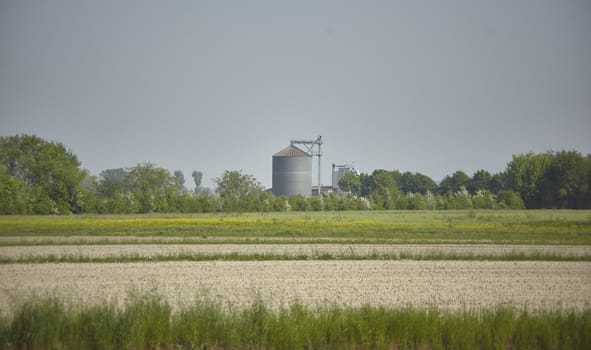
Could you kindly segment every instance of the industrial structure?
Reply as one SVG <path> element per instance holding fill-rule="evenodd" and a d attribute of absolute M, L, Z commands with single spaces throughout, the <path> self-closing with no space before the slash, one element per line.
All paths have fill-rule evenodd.
<path fill-rule="evenodd" d="M 346 193 L 348 192 L 341 190 L 338 184 L 339 180 L 346 174 L 352 172 L 356 172 L 353 165 L 349 164 L 338 165 L 333 163 L 332 166 L 332 186 L 334 190 L 337 194 L 341 194 Z"/>
<path fill-rule="evenodd" d="M 283 195 L 287 196 L 296 195 L 301 195 L 307 197 L 311 196 L 312 192 L 312 155 L 298 148 L 291 144 L 291 145 L 276 153 L 272 157 L 272 193 L 278 196 Z"/>
<path fill-rule="evenodd" d="M 322 157 L 321 147 L 323 143 L 321 138 L 323 137 L 319 136 L 313 140 L 291 140 L 290 143 L 292 147 L 296 144 L 303 145 L 306 149 L 307 153 L 311 156 L 318 156 L 318 174 L 317 193 L 321 193 L 321 155 Z M 316 147 L 316 150 L 313 149 Z"/>
<path fill-rule="evenodd" d="M 332 164 L 332 184 L 329 186 L 322 186 L 321 177 L 322 137 L 318 136 L 315 140 L 291 140 L 289 146 L 276 153 L 272 157 L 272 187 L 271 191 L 277 196 L 286 195 L 284 196 L 301 195 L 306 197 L 320 195 L 328 195 L 332 193 L 346 193 L 338 188 L 338 182 L 342 176 L 349 172 L 355 171 L 353 165 L 348 164 L 340 165 Z M 318 157 L 318 180 L 317 187 L 312 187 L 312 157 Z M 300 145 L 304 148 L 299 148 L 295 145 Z"/>

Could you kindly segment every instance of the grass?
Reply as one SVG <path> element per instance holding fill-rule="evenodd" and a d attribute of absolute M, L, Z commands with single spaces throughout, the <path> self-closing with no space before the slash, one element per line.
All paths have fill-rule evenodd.
<path fill-rule="evenodd" d="M 297 303 L 272 310 L 259 298 L 246 308 L 236 309 L 204 297 L 176 311 L 158 294 L 131 295 L 123 306 L 106 303 L 89 306 L 67 304 L 54 297 L 29 299 L 18 306 L 10 317 L 0 318 L 0 347 L 4 349 L 249 349 L 523 349 L 586 349 L 591 342 L 591 310 L 532 310 L 503 307 L 476 310 L 442 311 L 436 308 L 420 309 L 410 307 L 394 308 L 368 306 L 354 307 L 325 306 L 313 309 Z"/>
<path fill-rule="evenodd" d="M 131 236 L 119 237 L 104 237 L 97 239 L 93 237 L 84 238 L 78 236 L 65 240 L 66 237 L 44 237 L 32 236 L 28 238 L 13 236 L 0 241 L 0 247 L 37 246 L 80 246 L 129 245 L 163 245 L 167 244 L 182 245 L 218 245 L 222 244 L 241 245 L 255 244 L 260 245 L 300 245 L 304 244 L 327 245 L 334 244 L 347 245 L 375 244 L 380 245 L 386 244 L 401 245 L 466 244 L 489 245 L 513 245 L 517 244 L 524 245 L 540 245 L 534 241 L 522 242 L 517 242 L 513 239 L 508 241 L 500 240 L 493 241 L 489 240 L 430 239 L 426 238 L 422 239 L 372 238 L 340 238 L 336 237 L 328 238 L 317 237 L 307 238 L 276 238 L 254 237 L 219 237 L 215 238 L 203 237 L 135 237 Z M 573 243 L 552 241 L 544 243 L 558 246 L 563 245 L 569 245 Z"/>
<path fill-rule="evenodd" d="M 533 252 L 529 253 L 521 252 L 511 252 L 500 254 L 483 254 L 438 252 L 416 253 L 411 252 L 389 253 L 370 253 L 366 254 L 344 253 L 335 254 L 322 252 L 313 252 L 309 254 L 246 253 L 225 253 L 215 254 L 178 252 L 174 253 L 151 255 L 143 255 L 139 253 L 99 257 L 85 255 L 59 254 L 21 256 L 14 258 L 0 257 L 0 264 L 45 263 L 121 263 L 142 262 L 201 261 L 297 261 L 306 260 L 329 261 L 362 261 L 375 260 L 379 261 L 400 260 L 433 261 L 552 261 L 591 262 L 591 255 L 563 255 L 551 253 Z"/>
<path fill-rule="evenodd" d="M 79 216 L 58 217 L 54 216 L 6 216 L 0 218 L 0 237 L 55 236 L 111 236 L 176 237 L 189 238 L 202 237 L 216 239 L 258 238 L 265 240 L 281 239 L 308 240 L 320 239 L 361 240 L 375 239 L 420 242 L 457 241 L 526 244 L 591 244 L 591 211 L 557 210 L 516 211 L 488 210 L 462 210 L 458 211 L 396 211 L 263 213 L 235 214 L 167 215 Z"/>

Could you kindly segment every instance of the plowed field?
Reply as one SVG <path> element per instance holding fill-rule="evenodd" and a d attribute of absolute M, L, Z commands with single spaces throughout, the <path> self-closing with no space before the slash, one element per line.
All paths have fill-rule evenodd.
<path fill-rule="evenodd" d="M 208 262 L 186 262 L 78 264 L 9 264 L 0 266 L 0 304 L 3 311 L 10 309 L 10 303 L 32 293 L 42 295 L 55 294 L 68 300 L 78 300 L 92 303 L 107 299 L 120 301 L 132 288 L 138 291 L 155 290 L 163 294 L 176 306 L 205 294 L 238 305 L 249 302 L 258 295 L 270 304 L 276 306 L 297 300 L 307 305 L 324 305 L 332 303 L 342 305 L 360 305 L 365 304 L 399 306 L 434 306 L 453 309 L 457 308 L 502 305 L 526 306 L 532 308 L 570 307 L 579 309 L 588 308 L 591 303 L 591 262 L 544 262 L 408 261 L 212 261 Z"/>

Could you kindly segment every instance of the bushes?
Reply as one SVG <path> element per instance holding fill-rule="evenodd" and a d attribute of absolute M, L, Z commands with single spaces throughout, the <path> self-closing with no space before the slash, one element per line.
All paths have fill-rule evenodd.
<path fill-rule="evenodd" d="M 338 211 L 361 210 L 450 210 L 473 209 L 523 209 L 523 203 L 518 193 L 508 190 L 501 190 L 497 196 L 486 190 L 477 191 L 473 196 L 463 189 L 457 192 L 441 195 L 428 192 L 424 194 L 416 193 L 398 194 L 394 196 L 386 197 L 375 194 L 367 198 L 335 194 L 319 197 L 287 196 L 276 196 L 268 192 L 236 198 L 230 197 L 224 198 L 217 195 L 206 195 L 189 192 L 174 195 L 169 200 L 170 204 L 155 211 L 162 213 L 202 213 L 225 212 L 272 212 L 295 211 Z M 97 199 L 94 207 L 88 209 L 88 213 L 95 212 L 101 214 L 135 214 L 141 212 L 134 194 L 117 194 L 109 198 Z M 23 214 L 16 209 L 16 214 Z"/>
<path fill-rule="evenodd" d="M 497 196 L 498 202 L 500 207 L 504 209 L 524 209 L 524 204 L 519 194 L 511 190 L 500 190 Z"/>

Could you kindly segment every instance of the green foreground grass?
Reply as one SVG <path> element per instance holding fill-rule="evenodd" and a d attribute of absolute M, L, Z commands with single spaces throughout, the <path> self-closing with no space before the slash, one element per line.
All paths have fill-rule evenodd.
<path fill-rule="evenodd" d="M 404 308 L 327 306 L 314 309 L 295 304 L 277 309 L 270 309 L 262 300 L 256 300 L 248 307 L 239 310 L 204 297 L 174 313 L 165 299 L 155 294 L 129 296 L 125 305 L 119 307 L 109 303 L 91 306 L 69 305 L 54 297 L 30 299 L 18 306 L 12 316 L 0 318 L 0 348 L 7 349 L 236 349 L 248 348 L 271 349 L 342 349 L 346 348 L 359 349 L 586 349 L 591 342 L 591 311 L 557 310 L 528 311 L 505 307 L 475 310 L 443 311 L 433 308 L 426 309 Z"/>
<path fill-rule="evenodd" d="M 551 253 L 534 252 L 530 253 L 522 252 L 495 254 L 459 253 L 439 252 L 417 253 L 408 252 L 392 253 L 373 253 L 363 254 L 347 253 L 335 254 L 322 252 L 307 254 L 244 253 L 223 253 L 217 254 L 195 253 L 186 253 L 180 252 L 155 255 L 143 255 L 139 253 L 100 257 L 70 254 L 58 255 L 54 254 L 23 256 L 12 258 L 0 257 L 0 265 L 15 264 L 62 263 L 125 263 L 140 262 L 207 261 L 300 261 L 304 260 L 327 261 L 387 261 L 404 260 L 427 261 L 536 261 L 591 262 L 591 255 L 563 255 Z"/>
<path fill-rule="evenodd" d="M 481 242 L 513 244 L 591 244 L 591 211 L 559 210 L 531 210 L 515 211 L 493 210 L 460 210 L 456 211 L 374 211 L 352 212 L 308 212 L 186 215 L 67 216 L 10 216 L 0 217 L 0 237 L 87 236 L 148 237 L 174 237 L 216 239 L 216 243 L 224 243 L 224 239 L 242 242 L 239 238 L 259 239 L 263 242 L 276 239 L 311 240 L 317 239 L 364 240 L 391 240 L 435 243 L 441 241 Z"/>

